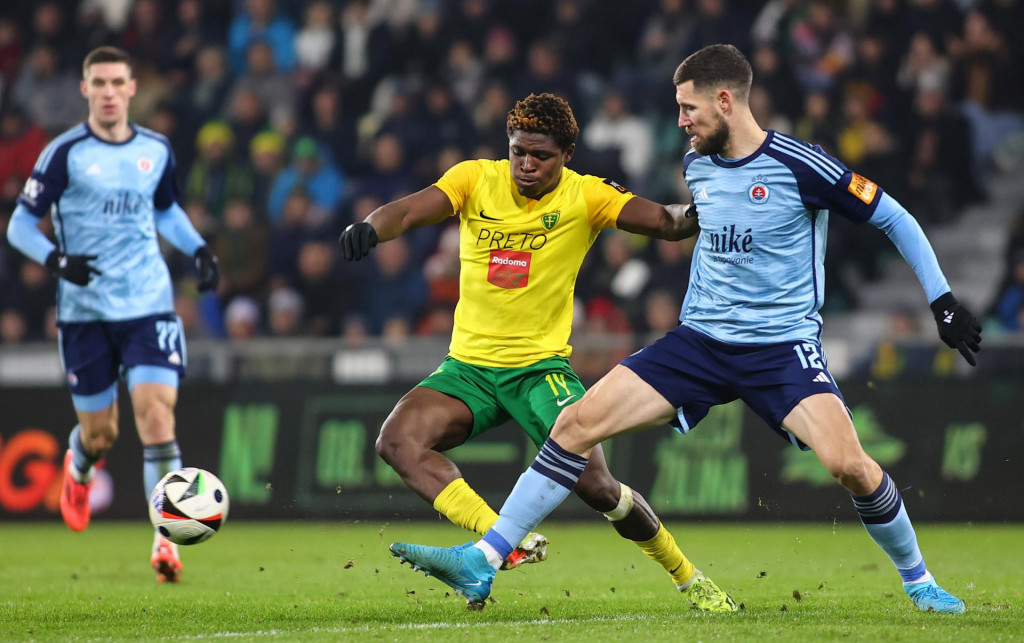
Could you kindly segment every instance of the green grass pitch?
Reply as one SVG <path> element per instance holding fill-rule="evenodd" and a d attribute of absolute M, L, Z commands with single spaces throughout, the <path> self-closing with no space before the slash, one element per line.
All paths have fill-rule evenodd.
<path fill-rule="evenodd" d="M 96 522 L 85 533 L 73 534 L 61 524 L 0 524 L 0 640 L 155 640 L 159 639 L 298 640 L 648 641 L 751 640 L 1024 641 L 1024 525 L 920 525 L 917 532 L 930 567 L 943 585 L 966 600 L 967 614 L 952 616 L 917 612 L 903 593 L 896 572 L 858 524 L 707 524 L 676 522 L 668 524 L 691 559 L 744 606 L 737 614 L 713 615 L 692 612 L 661 569 L 602 522 L 544 524 L 542 530 L 551 540 L 547 562 L 499 574 L 491 600 L 483 611 L 471 611 L 440 582 L 411 571 L 389 555 L 386 545 L 395 540 L 447 545 L 470 541 L 470 535 L 446 523 L 277 523 L 229 522 L 222 533 L 202 545 L 183 548 L 184 573 L 181 585 L 158 585 L 148 567 L 149 524 Z"/>

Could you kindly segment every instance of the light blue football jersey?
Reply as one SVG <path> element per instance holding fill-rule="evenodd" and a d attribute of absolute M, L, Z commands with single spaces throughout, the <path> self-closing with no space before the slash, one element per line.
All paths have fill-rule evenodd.
<path fill-rule="evenodd" d="M 769 130 L 762 146 L 748 157 L 732 160 L 689 152 L 684 159 L 684 174 L 698 212 L 701 229 L 692 261 L 690 286 L 681 309 L 681 323 L 725 343 L 754 344 L 820 339 L 821 319 L 819 313 L 824 293 L 824 259 L 829 211 L 863 223 L 872 216 L 883 192 L 876 184 L 849 171 L 841 162 L 803 141 Z"/>
<path fill-rule="evenodd" d="M 120 321 L 173 311 L 171 279 L 158 245 L 155 211 L 169 209 L 177 200 L 173 154 L 166 137 L 132 124 L 133 136 L 124 143 L 110 143 L 97 138 L 84 122 L 57 136 L 42 152 L 18 202 L 38 218 L 51 214 L 59 247 L 64 254 L 97 255 L 93 265 L 103 274 L 95 277 L 88 286 L 81 287 L 59 279 L 58 320 L 62 322 Z"/>

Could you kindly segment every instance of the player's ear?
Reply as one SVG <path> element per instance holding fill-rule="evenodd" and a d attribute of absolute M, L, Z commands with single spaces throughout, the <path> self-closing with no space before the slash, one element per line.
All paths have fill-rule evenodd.
<path fill-rule="evenodd" d="M 715 101 L 722 113 L 727 114 L 731 113 L 734 100 L 734 97 L 728 89 L 719 89 L 715 97 Z"/>
<path fill-rule="evenodd" d="M 563 153 L 563 164 L 567 164 L 572 158 L 574 154 L 575 150 L 575 143 L 571 143 L 566 149 Z"/>
<path fill-rule="evenodd" d="M 87 98 L 87 85 L 85 80 L 81 80 L 83 81 L 80 81 L 80 92 L 83 97 Z"/>
<path fill-rule="evenodd" d="M 137 89 L 137 81 L 133 76 L 129 82 L 129 96 L 134 97 L 136 93 Z"/>

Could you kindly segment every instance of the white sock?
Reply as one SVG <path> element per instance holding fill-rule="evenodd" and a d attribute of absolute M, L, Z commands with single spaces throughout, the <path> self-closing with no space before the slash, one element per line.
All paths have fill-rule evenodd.
<path fill-rule="evenodd" d="M 495 548 L 485 541 L 481 540 L 475 543 L 473 547 L 480 549 L 485 555 L 488 562 L 495 570 L 499 569 L 503 561 L 500 555 Z"/>

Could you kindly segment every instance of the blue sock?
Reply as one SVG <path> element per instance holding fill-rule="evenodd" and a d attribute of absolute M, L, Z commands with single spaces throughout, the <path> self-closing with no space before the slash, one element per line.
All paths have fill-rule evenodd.
<path fill-rule="evenodd" d="M 181 468 L 181 452 L 176 439 L 162 444 L 143 445 L 143 467 L 144 483 L 147 502 L 158 482 L 170 471 Z"/>
<path fill-rule="evenodd" d="M 92 467 L 100 458 L 100 455 L 93 455 L 87 452 L 81 440 L 81 427 L 78 423 L 73 429 L 69 437 L 69 447 L 72 453 L 72 461 L 78 472 L 84 476 L 88 476 Z"/>
<path fill-rule="evenodd" d="M 552 511 L 567 497 L 583 472 L 588 460 L 565 450 L 548 437 L 531 466 L 523 473 L 502 507 L 497 521 L 482 539 L 492 546 L 503 559 Z"/>
<path fill-rule="evenodd" d="M 920 579 L 928 573 L 916 539 L 916 534 L 907 513 L 896 485 L 884 470 L 883 478 L 878 489 L 868 496 L 851 496 L 862 521 L 871 538 L 881 547 L 894 563 L 904 582 L 912 582 Z"/>

